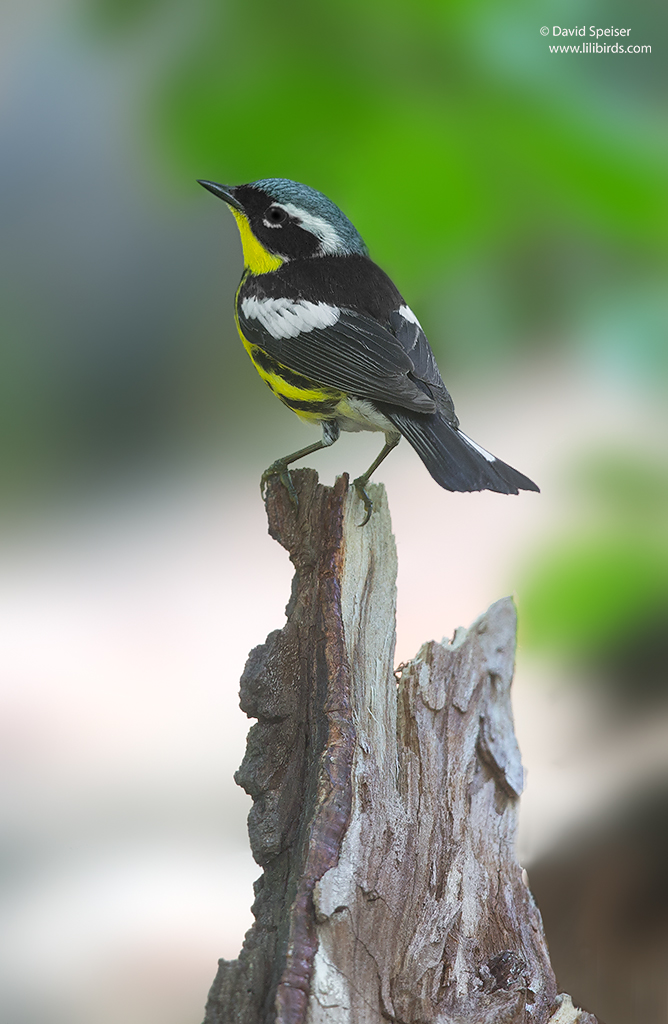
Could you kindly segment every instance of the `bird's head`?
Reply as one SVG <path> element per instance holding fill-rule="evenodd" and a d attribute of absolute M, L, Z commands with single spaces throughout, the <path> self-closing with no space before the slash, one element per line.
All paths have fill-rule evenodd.
<path fill-rule="evenodd" d="M 326 255 L 344 256 L 353 254 L 368 255 L 366 245 L 353 225 L 337 206 L 321 193 L 305 185 L 286 179 L 273 178 L 231 187 L 204 180 L 198 182 L 228 204 L 237 221 L 241 236 L 245 263 L 252 273 L 265 273 L 278 268 L 283 262 L 294 259 L 315 258 Z"/>

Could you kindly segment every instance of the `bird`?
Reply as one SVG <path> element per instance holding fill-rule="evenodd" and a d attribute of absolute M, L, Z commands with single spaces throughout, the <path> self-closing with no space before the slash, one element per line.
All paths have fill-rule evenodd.
<path fill-rule="evenodd" d="M 507 494 L 540 490 L 532 480 L 493 455 L 461 431 L 452 399 L 442 379 L 432 350 L 417 318 L 387 274 L 370 257 L 368 249 L 356 228 L 338 206 L 315 188 L 288 179 L 268 178 L 233 187 L 198 178 L 198 183 L 226 203 L 235 218 L 241 238 L 245 266 L 235 299 L 235 317 L 240 337 L 256 369 L 271 391 L 303 421 L 321 426 L 322 439 L 273 462 L 260 478 L 263 495 L 270 477 L 279 476 L 295 506 L 299 503 L 288 467 L 296 461 L 333 444 L 343 431 L 378 431 L 385 435 L 385 445 L 367 471 L 353 481 L 365 511 L 360 527 L 368 523 L 374 507 L 366 488 L 371 476 L 404 436 L 440 486 L 452 492 L 491 491 Z"/>

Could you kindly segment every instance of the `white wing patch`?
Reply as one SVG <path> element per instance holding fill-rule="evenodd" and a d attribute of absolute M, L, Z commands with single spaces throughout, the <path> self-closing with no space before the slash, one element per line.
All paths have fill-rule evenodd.
<path fill-rule="evenodd" d="M 460 430 L 458 432 L 464 441 L 485 458 L 489 462 L 493 462 L 497 461 L 496 457 L 477 444 Z"/>
<path fill-rule="evenodd" d="M 410 308 L 406 305 L 402 305 L 398 310 L 399 314 L 407 321 L 416 325 L 419 327 L 421 326 L 416 316 Z"/>
<path fill-rule="evenodd" d="M 314 303 L 303 300 L 293 300 L 285 298 L 268 298 L 260 299 L 254 296 L 244 298 L 241 305 L 242 313 L 246 318 L 258 320 L 274 339 L 293 338 L 302 333 L 333 326 L 338 320 L 341 312 L 339 308 L 322 302 Z"/>

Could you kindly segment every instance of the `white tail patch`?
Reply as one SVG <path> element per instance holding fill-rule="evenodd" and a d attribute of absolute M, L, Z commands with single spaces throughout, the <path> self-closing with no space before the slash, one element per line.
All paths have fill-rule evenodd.
<path fill-rule="evenodd" d="M 458 432 L 462 439 L 481 455 L 489 462 L 497 462 L 496 457 L 477 444 L 460 430 Z"/>

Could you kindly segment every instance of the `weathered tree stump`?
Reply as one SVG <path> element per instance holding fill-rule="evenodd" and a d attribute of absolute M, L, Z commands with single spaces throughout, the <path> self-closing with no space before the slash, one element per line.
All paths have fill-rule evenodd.
<path fill-rule="evenodd" d="M 279 482 L 271 482 L 267 504 L 270 533 L 288 550 L 296 569 L 286 625 L 251 652 L 241 682 L 241 707 L 258 722 L 250 729 L 247 752 L 235 779 L 254 799 L 248 825 L 253 856 L 265 871 L 255 886 L 254 923 L 237 961 L 221 961 L 207 1004 L 205 1024 L 362 1024 L 392 1021 L 408 1024 L 597 1024 L 593 1016 L 573 1008 L 569 996 L 558 995 L 539 915 L 514 854 L 517 807 L 522 785 L 522 766 L 514 734 L 510 696 L 515 644 L 516 613 L 510 598 L 496 602 L 469 630 L 460 629 L 450 643 L 427 642 L 412 662 L 393 672 L 396 557 L 384 489 L 373 487 L 374 513 L 365 528 L 358 528 L 362 506 L 344 476 L 331 488 L 321 486 L 312 470 L 293 473 L 300 499 L 297 513 Z"/>

